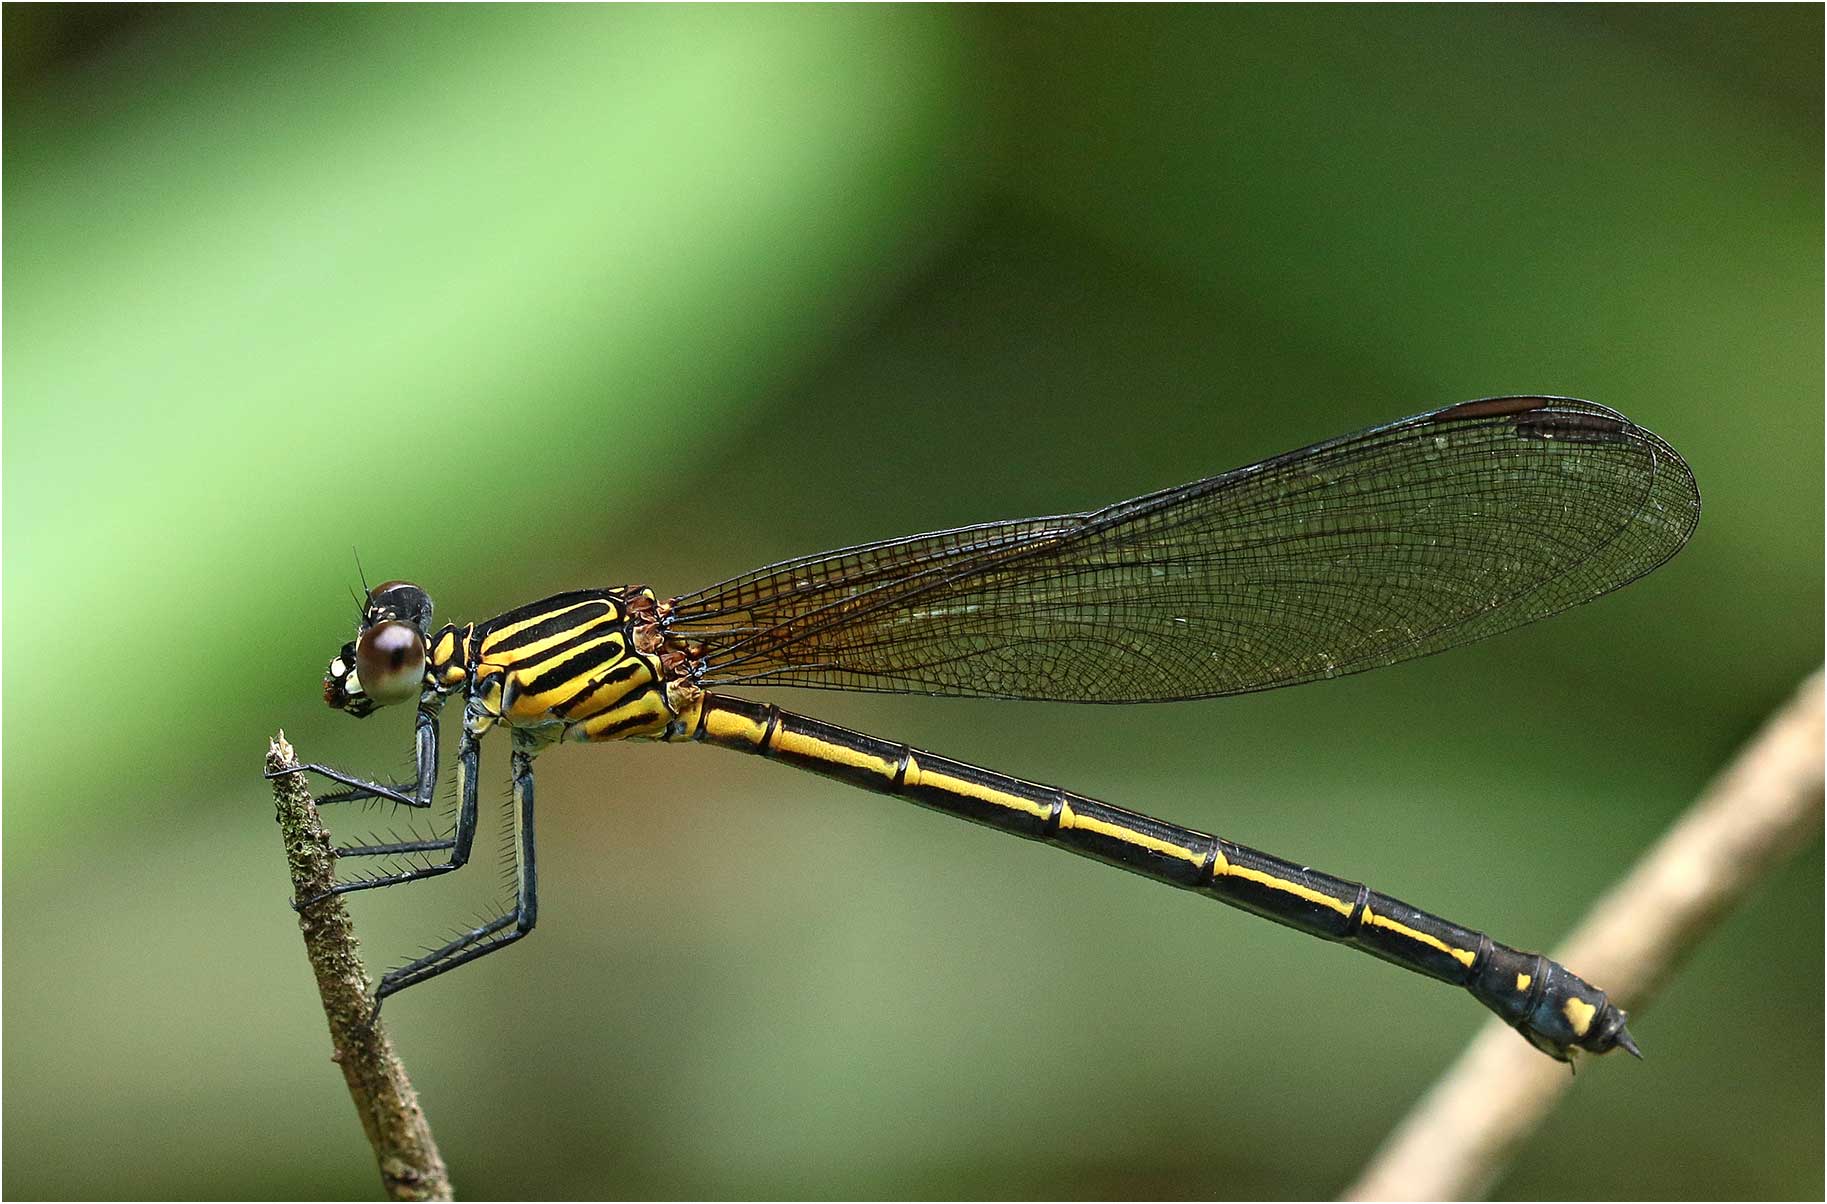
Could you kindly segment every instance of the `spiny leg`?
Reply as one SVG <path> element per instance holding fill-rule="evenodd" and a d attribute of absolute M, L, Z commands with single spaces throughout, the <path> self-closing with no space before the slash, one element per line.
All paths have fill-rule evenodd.
<path fill-rule="evenodd" d="M 311 772 L 348 788 L 330 792 L 316 799 L 319 806 L 365 798 L 380 798 L 413 808 L 430 808 L 434 800 L 438 769 L 438 733 L 437 718 L 443 704 L 443 697 L 429 691 L 419 703 L 415 736 L 415 774 L 413 782 L 397 786 L 391 786 L 357 777 L 321 763 L 309 763 L 266 772 L 265 776 L 271 778 L 298 773 Z"/>
<path fill-rule="evenodd" d="M 375 1013 L 386 997 L 513 943 L 533 930 L 537 916 L 537 894 L 534 829 L 534 787 L 532 763 L 536 748 L 522 741 L 517 733 L 512 759 L 512 791 L 516 822 L 516 902 L 512 911 L 455 937 L 444 945 L 385 974 L 375 992 Z"/>
<path fill-rule="evenodd" d="M 340 884 L 312 898 L 294 903 L 294 908 L 302 910 L 334 895 L 392 885 L 448 873 L 463 866 L 470 857 L 478 819 L 479 739 L 466 726 L 460 737 L 456 762 L 460 802 L 454 833 L 450 838 L 348 847 L 336 850 L 337 857 L 380 856 L 400 853 L 450 851 L 446 861 Z"/>
<path fill-rule="evenodd" d="M 338 858 L 364 856 L 388 856 L 441 851 L 455 848 L 456 840 L 454 836 L 446 838 L 425 839 L 366 845 L 341 847 L 333 851 Z"/>

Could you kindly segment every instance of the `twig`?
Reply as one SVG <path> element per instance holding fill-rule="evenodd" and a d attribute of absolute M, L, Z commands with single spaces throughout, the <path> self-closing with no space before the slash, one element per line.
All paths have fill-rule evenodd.
<path fill-rule="evenodd" d="M 340 1065 L 360 1120 L 375 1153 L 387 1197 L 397 1200 L 449 1200 L 453 1198 L 447 1171 L 409 1079 L 378 1020 L 370 1026 L 367 981 L 350 917 L 339 895 L 299 913 L 300 925 L 329 1026 L 333 1061 Z M 272 779 L 276 811 L 296 899 L 313 898 L 333 885 L 334 858 L 330 839 L 302 775 L 292 774 Z M 270 742 L 266 760 L 268 773 L 297 763 L 292 748 L 280 731 Z"/>
<path fill-rule="evenodd" d="M 1817 670 L 1623 881 L 1598 902 L 1579 931 L 1553 956 L 1609 990 L 1612 998 L 1634 1012 L 1647 1004 L 1683 958 L 1768 872 L 1821 830 L 1823 803 L 1823 680 Z M 1462 1199 L 1484 1195 L 1519 1146 L 1573 1081 L 1565 1068 L 1544 1058 L 1499 1022 L 1490 1024 L 1386 1141 L 1343 1199 Z"/>

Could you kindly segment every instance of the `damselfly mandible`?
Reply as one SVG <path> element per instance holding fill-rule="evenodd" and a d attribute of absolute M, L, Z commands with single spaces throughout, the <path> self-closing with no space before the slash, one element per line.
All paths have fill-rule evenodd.
<path fill-rule="evenodd" d="M 394 580 L 367 592 L 358 634 L 329 664 L 325 701 L 359 718 L 384 705 L 417 701 L 415 779 L 394 787 L 319 765 L 299 766 L 343 785 L 323 803 L 371 797 L 422 809 L 433 803 L 439 766 L 438 713 L 454 695 L 465 704 L 455 764 L 459 810 L 447 837 L 341 848 L 342 858 L 420 856 L 411 868 L 338 885 L 332 894 L 428 878 L 465 865 L 476 833 L 479 742 L 498 726 L 510 733 L 516 896 L 510 911 L 385 974 L 374 993 L 380 999 L 519 940 L 537 921 L 532 760 L 550 744 L 637 738 L 710 745 L 760 755 L 1080 854 L 1221 901 L 1466 989 L 1542 1051 L 1565 1062 L 1573 1049 L 1635 1051 L 1622 1009 L 1565 967 L 1341 878 L 1119 807 L 717 692 L 713 688 L 775 686 L 1102 703 L 1204 699 L 1335 677 L 1446 650 L 1582 604 L 1651 571 L 1679 550 L 1697 525 L 1701 502 L 1688 466 L 1664 441 L 1602 405 L 1558 397 L 1511 397 L 1468 402 L 1324 442 L 1220 475 L 1085 513 L 984 524 L 864 545 L 775 564 L 694 593 L 664 600 L 644 586 L 573 590 L 474 624 L 432 627 L 432 601 L 419 586 Z"/>

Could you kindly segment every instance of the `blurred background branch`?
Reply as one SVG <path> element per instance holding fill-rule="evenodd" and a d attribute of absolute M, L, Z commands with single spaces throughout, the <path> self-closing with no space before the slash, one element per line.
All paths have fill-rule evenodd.
<path fill-rule="evenodd" d="M 1627 877 L 1596 903 L 1587 920 L 1553 956 L 1604 988 L 1636 1018 L 1701 940 L 1773 870 L 1821 833 L 1823 801 L 1823 678 L 1817 669 Z M 1394 1132 L 1343 1198 L 1354 1200 L 1424 1200 L 1482 1198 L 1545 1113 L 1575 1084 L 1568 1068 L 1546 1061 L 1503 1023 L 1492 1022 Z M 1718 1021 L 1723 1041 L 1756 1041 L 1756 1034 L 1740 1032 L 1728 1011 Z M 1621 1064 L 1597 1073 L 1643 1073 L 1642 1067 Z"/>

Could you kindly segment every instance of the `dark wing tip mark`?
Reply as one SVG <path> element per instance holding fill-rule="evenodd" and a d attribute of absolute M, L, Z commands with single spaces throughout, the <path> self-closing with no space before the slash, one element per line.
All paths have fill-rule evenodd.
<path fill-rule="evenodd" d="M 1523 396 L 1480 399 L 1457 404 L 1438 411 L 1433 417 L 1435 422 L 1447 422 L 1516 414 L 1539 410 L 1559 399 L 1542 396 Z"/>
<path fill-rule="evenodd" d="M 1637 429 L 1627 419 L 1605 407 L 1571 398 L 1544 396 L 1518 396 L 1475 400 L 1444 408 L 1432 417 L 1437 424 L 1516 415 L 1515 434 L 1522 438 L 1594 443 L 1620 442 L 1629 439 Z"/>

